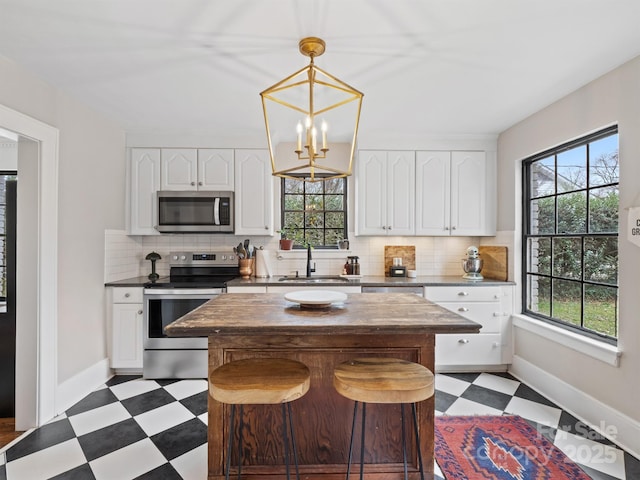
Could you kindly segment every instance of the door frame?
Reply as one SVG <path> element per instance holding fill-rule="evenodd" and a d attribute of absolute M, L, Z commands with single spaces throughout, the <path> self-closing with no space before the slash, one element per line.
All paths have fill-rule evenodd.
<path fill-rule="evenodd" d="M 16 429 L 24 430 L 42 425 L 56 415 L 57 365 L 57 317 L 58 195 L 58 164 L 59 130 L 38 120 L 0 104 L 0 126 L 37 142 L 39 147 L 37 163 L 37 191 L 33 196 L 37 201 L 33 213 L 37 219 L 37 234 L 32 251 L 23 253 L 36 259 L 36 281 L 26 287 L 22 285 L 17 305 L 16 318 Z M 20 305 L 29 302 L 36 305 L 36 316 L 20 316 Z M 17 264 L 17 275 L 20 275 L 20 264 Z M 20 219 L 18 219 L 18 232 L 20 232 Z M 23 254 L 18 252 L 18 262 Z"/>

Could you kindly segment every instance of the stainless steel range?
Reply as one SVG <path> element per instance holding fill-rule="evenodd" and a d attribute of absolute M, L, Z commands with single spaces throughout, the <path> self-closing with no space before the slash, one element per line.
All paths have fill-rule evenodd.
<path fill-rule="evenodd" d="M 164 327 L 213 298 L 226 292 L 226 282 L 239 276 L 238 259 L 232 252 L 171 252 L 169 257 L 170 267 L 170 275 L 144 285 L 144 328 L 143 377 L 148 378 L 206 378 L 208 361 L 207 356 L 207 337 L 181 338 L 169 338 L 164 333 Z"/>

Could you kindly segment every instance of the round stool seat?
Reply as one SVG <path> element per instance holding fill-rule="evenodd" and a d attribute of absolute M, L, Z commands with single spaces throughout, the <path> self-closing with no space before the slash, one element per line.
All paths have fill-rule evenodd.
<path fill-rule="evenodd" d="M 336 391 L 345 397 L 359 402 L 374 403 L 415 403 L 431 397 L 434 393 L 434 375 L 430 370 L 419 364 L 399 359 L 380 357 L 374 358 L 357 358 L 342 363 L 335 368 L 333 381 Z"/>
<path fill-rule="evenodd" d="M 306 365 L 294 360 L 278 358 L 252 358 L 229 362 L 217 368 L 209 376 L 209 392 L 214 399 L 220 402 L 230 404 L 274 404 L 290 402 L 301 397 L 310 389 L 310 371 Z"/>

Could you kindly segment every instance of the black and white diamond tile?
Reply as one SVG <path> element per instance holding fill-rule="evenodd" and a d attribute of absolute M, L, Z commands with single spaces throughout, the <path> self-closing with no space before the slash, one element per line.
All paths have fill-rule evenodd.
<path fill-rule="evenodd" d="M 207 386 L 206 380 L 146 380 L 133 376 L 117 376 L 51 422 L 23 437 L 11 447 L 0 452 L 0 480 L 35 480 L 46 479 L 69 480 L 204 480 L 207 476 Z M 488 415 L 519 414 L 582 467 L 594 480 L 625 480 L 640 479 L 640 461 L 627 454 L 532 389 L 505 373 L 437 374 L 435 406 L 437 415 Z M 443 480 L 443 475 L 435 464 L 436 480 Z"/>

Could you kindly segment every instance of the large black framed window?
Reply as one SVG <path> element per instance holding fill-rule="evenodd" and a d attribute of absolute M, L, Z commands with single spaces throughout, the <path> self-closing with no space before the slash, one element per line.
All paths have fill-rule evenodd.
<path fill-rule="evenodd" d="M 618 329 L 618 247 L 619 183 L 618 131 L 615 126 L 553 148 L 523 161 L 524 198 L 523 231 L 523 310 L 526 314 L 613 344 L 617 343 Z"/>
<path fill-rule="evenodd" d="M 282 229 L 289 238 L 294 240 L 294 248 L 309 245 L 315 248 L 337 248 L 337 241 L 347 238 L 347 179 L 343 177 L 311 182 L 304 177 L 297 179 L 285 178 L 281 179 L 281 221 Z"/>

